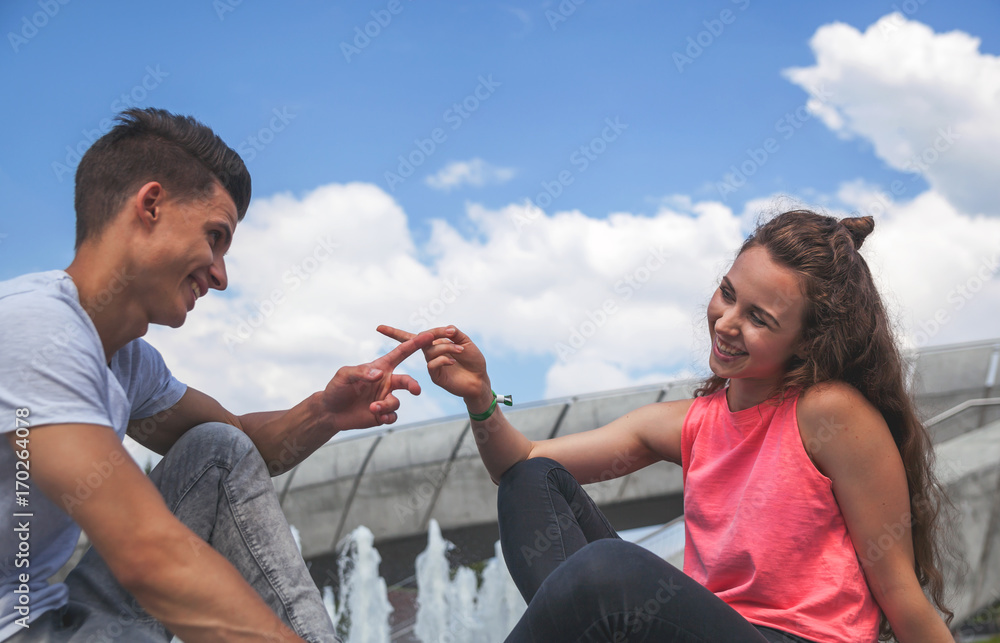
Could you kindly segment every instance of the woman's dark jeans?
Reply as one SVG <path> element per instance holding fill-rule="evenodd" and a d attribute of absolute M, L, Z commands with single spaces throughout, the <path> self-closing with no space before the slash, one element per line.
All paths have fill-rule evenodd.
<path fill-rule="evenodd" d="M 755 626 L 707 589 L 647 549 L 621 540 L 598 508 L 573 477 L 556 461 L 537 457 L 514 466 L 501 478 L 498 497 L 500 535 L 505 561 L 516 584 L 529 607 L 506 641 L 510 642 L 566 643 L 573 642 L 602 643 L 648 642 L 707 643 L 711 642 L 796 643 L 806 640 L 768 628 Z"/>

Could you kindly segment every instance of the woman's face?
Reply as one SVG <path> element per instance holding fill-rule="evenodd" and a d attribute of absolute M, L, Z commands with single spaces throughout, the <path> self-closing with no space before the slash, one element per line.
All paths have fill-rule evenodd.
<path fill-rule="evenodd" d="M 775 262 L 764 247 L 754 246 L 739 255 L 715 292 L 708 306 L 708 322 L 712 343 L 709 364 L 714 374 L 725 379 L 747 378 L 777 383 L 783 375 L 790 359 L 800 348 L 802 325 L 806 302 L 799 276 L 789 269 Z"/>

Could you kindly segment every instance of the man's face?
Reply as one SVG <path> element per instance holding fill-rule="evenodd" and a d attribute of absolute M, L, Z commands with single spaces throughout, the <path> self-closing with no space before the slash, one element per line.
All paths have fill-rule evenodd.
<path fill-rule="evenodd" d="M 143 277 L 141 299 L 150 322 L 176 327 L 184 323 L 187 313 L 194 308 L 197 299 L 212 289 L 224 290 L 227 286 L 227 276 L 223 257 L 230 246 L 238 220 L 235 205 L 230 195 L 217 183 L 210 197 L 181 201 L 168 197 L 157 209 L 158 222 L 154 227 L 146 255 L 141 258 Z"/>

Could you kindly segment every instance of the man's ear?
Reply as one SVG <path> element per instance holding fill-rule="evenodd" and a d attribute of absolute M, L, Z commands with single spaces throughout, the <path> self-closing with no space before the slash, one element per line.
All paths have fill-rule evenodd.
<path fill-rule="evenodd" d="M 155 181 L 151 181 L 140 187 L 132 201 L 135 214 L 144 225 L 151 228 L 161 220 L 157 208 L 162 205 L 165 200 L 165 191 L 162 185 Z"/>

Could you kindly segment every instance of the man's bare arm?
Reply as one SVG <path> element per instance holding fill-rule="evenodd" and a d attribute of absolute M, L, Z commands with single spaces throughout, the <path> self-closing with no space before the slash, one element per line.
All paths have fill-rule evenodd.
<path fill-rule="evenodd" d="M 61 507 L 82 527 L 117 579 L 151 615 L 188 643 L 207 641 L 300 641 L 227 561 L 170 513 L 157 489 L 134 463 L 111 428 L 92 424 L 67 424 L 33 427 L 29 434 L 30 477 L 48 498 Z M 94 465 L 109 473 L 93 484 Z M 89 485 L 85 497 L 77 490 L 82 479 Z M 14 450 L 19 451 L 12 433 L 8 435 Z"/>
<path fill-rule="evenodd" d="M 206 422 L 224 422 L 239 428 L 251 438 L 267 465 L 272 477 L 291 469 L 340 431 L 368 427 L 395 422 L 400 402 L 393 392 L 403 389 L 415 395 L 420 393 L 420 387 L 411 376 L 394 374 L 393 370 L 407 357 L 417 350 L 430 345 L 434 338 L 426 332 L 404 341 L 388 353 L 368 364 L 340 368 L 324 390 L 313 394 L 289 410 L 251 413 L 238 416 L 229 412 L 215 399 L 190 387 L 174 407 L 148 418 L 132 420 L 127 433 L 139 443 L 162 455 L 189 429 Z"/>

